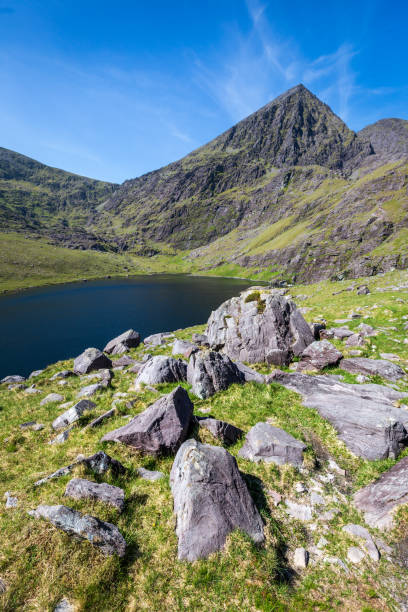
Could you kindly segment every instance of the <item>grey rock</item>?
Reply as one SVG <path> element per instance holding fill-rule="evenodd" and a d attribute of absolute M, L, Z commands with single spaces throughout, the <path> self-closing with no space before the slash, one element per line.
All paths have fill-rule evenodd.
<path fill-rule="evenodd" d="M 73 376 L 75 376 L 75 373 L 73 371 L 69 370 L 64 370 L 54 374 L 50 379 L 50 380 L 54 381 L 52 380 L 64 379 Z"/>
<path fill-rule="evenodd" d="M 253 369 L 246 365 L 240 362 L 234 362 L 239 371 L 244 375 L 245 382 L 254 382 L 262 384 L 265 383 L 265 375 L 262 374 Z"/>
<path fill-rule="evenodd" d="M 365 285 L 361 285 L 363 286 L 358 287 L 357 294 L 360 295 L 366 295 L 370 293 L 369 287 Z"/>
<path fill-rule="evenodd" d="M 80 389 L 80 390 L 77 394 L 77 398 L 91 397 L 104 388 L 102 384 L 98 383 L 88 385 Z"/>
<path fill-rule="evenodd" d="M 174 511 L 177 518 L 178 558 L 192 561 L 206 557 L 210 554 L 223 548 L 227 535 L 235 529 L 240 529 L 247 533 L 254 541 L 260 543 L 264 541 L 263 525 L 262 520 L 239 471 L 235 458 L 223 448 L 199 443 L 191 438 L 181 446 L 175 458 L 170 475 L 170 482 L 174 500 Z"/>
<path fill-rule="evenodd" d="M 208 417 L 197 417 L 199 427 L 202 427 L 208 430 L 215 437 L 220 440 L 227 445 L 236 443 L 241 436 L 245 433 L 240 429 L 226 422 L 212 418 Z"/>
<path fill-rule="evenodd" d="M 245 442 L 238 454 L 239 456 L 256 462 L 263 461 L 280 465 L 288 463 L 297 466 L 301 466 L 303 462 L 303 452 L 306 447 L 303 443 L 292 436 L 283 430 L 273 426 L 268 423 L 260 422 L 251 428 L 246 437 Z"/>
<path fill-rule="evenodd" d="M 198 346 L 190 342 L 176 339 L 173 344 L 172 355 L 176 355 L 180 354 L 188 360 L 193 351 L 197 350 Z"/>
<path fill-rule="evenodd" d="M 104 413 L 89 423 L 86 427 L 89 428 L 93 428 L 98 426 L 104 422 L 106 420 L 115 415 L 116 411 L 115 407 Z"/>
<path fill-rule="evenodd" d="M 138 467 L 137 471 L 139 475 L 142 479 L 153 481 L 158 480 L 164 477 L 164 473 L 159 471 L 155 471 L 146 469 L 142 467 Z"/>
<path fill-rule="evenodd" d="M 52 426 L 55 430 L 62 428 L 75 422 L 80 418 L 85 411 L 89 411 L 96 407 L 96 404 L 90 400 L 82 399 L 73 406 L 60 415 L 53 421 Z"/>
<path fill-rule="evenodd" d="M 354 333 L 346 339 L 345 345 L 348 347 L 353 346 L 351 347 L 360 346 L 364 346 L 365 344 L 365 338 L 362 334 L 356 333 Z"/>
<path fill-rule="evenodd" d="M 193 413 L 193 405 L 186 390 L 179 386 L 172 392 L 159 398 L 156 402 L 135 417 L 126 425 L 105 435 L 101 441 L 112 441 L 124 443 L 142 452 L 155 455 L 175 453 L 182 442 L 186 439 Z"/>
<path fill-rule="evenodd" d="M 192 336 L 192 342 L 200 346 L 209 346 L 208 339 L 208 337 L 204 334 L 193 333 Z"/>
<path fill-rule="evenodd" d="M 372 384 L 356 385 L 341 382 L 330 376 L 309 376 L 297 373 L 286 373 L 276 369 L 268 379 L 271 382 L 276 382 L 301 394 L 305 406 L 316 409 L 322 417 L 326 418 L 334 427 L 351 452 L 358 456 L 372 460 L 390 457 L 397 457 L 401 450 L 408 442 L 408 415 L 407 411 L 394 407 L 394 402 L 408 395 L 385 386 Z"/>
<path fill-rule="evenodd" d="M 126 543 L 121 533 L 115 525 L 102 521 L 95 517 L 88 515 L 84 515 L 66 506 L 60 505 L 39 505 L 34 511 L 30 512 L 31 516 L 49 521 L 56 527 L 71 535 L 88 540 L 95 546 L 99 548 L 104 555 L 111 555 L 116 554 L 120 557 L 124 556 L 126 549 Z"/>
<path fill-rule="evenodd" d="M 118 359 L 112 362 L 113 367 L 119 367 L 133 365 L 135 362 L 135 360 L 131 358 L 127 355 L 123 355 Z"/>
<path fill-rule="evenodd" d="M 25 393 L 28 394 L 35 394 L 42 393 L 42 391 L 34 387 L 34 385 L 31 385 L 31 386 L 25 389 Z"/>
<path fill-rule="evenodd" d="M 43 399 L 40 403 L 41 406 L 51 403 L 59 402 L 63 401 L 64 397 L 61 395 L 57 393 L 50 393 L 44 398 Z"/>
<path fill-rule="evenodd" d="M 219 391 L 227 389 L 232 383 L 245 383 L 245 376 L 237 366 L 231 360 L 227 355 L 212 351 L 204 350 L 191 355 L 188 365 L 187 372 L 187 381 L 191 384 L 193 393 L 197 396 L 203 399 L 207 398 Z"/>
<path fill-rule="evenodd" d="M 14 496 L 12 496 L 10 492 L 6 491 L 4 495 L 4 496 L 6 500 L 5 507 L 6 509 L 15 508 L 18 506 L 18 498 Z"/>
<path fill-rule="evenodd" d="M 286 365 L 290 362 L 292 355 L 300 355 L 308 345 L 312 343 L 314 338 L 309 326 L 293 302 L 288 300 L 283 297 L 272 293 L 252 292 L 252 296 L 260 296 L 256 299 L 251 299 L 251 293 L 247 291 L 239 296 L 226 301 L 215 311 L 211 315 L 208 321 L 206 333 L 210 344 L 213 348 L 222 350 L 232 359 L 250 363 L 265 362 L 277 365 Z"/>
<path fill-rule="evenodd" d="M 322 330 L 326 329 L 326 323 L 322 322 L 315 322 L 310 324 L 310 328 L 312 332 L 314 339 L 317 341 L 321 339 L 320 334 Z"/>
<path fill-rule="evenodd" d="M 367 324 L 363 323 L 362 323 L 356 328 L 360 331 L 358 332 L 365 337 L 373 337 L 378 335 L 378 334 L 377 330 L 376 332 L 373 327 Z"/>
<path fill-rule="evenodd" d="M 400 361 L 400 356 L 392 353 L 380 353 L 380 357 L 385 360 L 396 361 Z"/>
<path fill-rule="evenodd" d="M 299 569 L 304 569 L 307 567 L 309 560 L 309 555 L 308 551 L 304 548 L 300 547 L 295 550 L 293 558 L 293 562 L 295 567 Z"/>
<path fill-rule="evenodd" d="M 358 357 L 356 358 L 343 359 L 340 364 L 341 368 L 351 373 L 355 374 L 359 373 L 373 376 L 378 375 L 387 380 L 394 382 L 402 378 L 406 375 L 403 369 L 398 365 L 387 360 Z"/>
<path fill-rule="evenodd" d="M 363 514 L 365 522 L 372 527 L 383 529 L 391 529 L 394 525 L 394 512 L 402 505 L 408 503 L 408 456 L 402 459 L 392 467 L 381 475 L 376 481 L 362 488 L 354 494 L 353 499 L 355 505 Z"/>
<path fill-rule="evenodd" d="M 333 328 L 322 330 L 320 334 L 321 339 L 327 339 L 334 338 L 342 340 L 349 337 L 353 335 L 354 332 L 353 332 L 347 328 L 342 327 L 340 328 Z"/>
<path fill-rule="evenodd" d="M 104 349 L 104 352 L 110 354 L 119 354 L 123 353 L 132 348 L 136 348 L 140 343 L 140 334 L 132 329 L 130 329 L 125 332 L 111 340 L 107 344 Z"/>
<path fill-rule="evenodd" d="M 36 370 L 32 372 L 31 373 L 28 378 L 30 379 L 38 376 L 44 372 L 44 369 L 39 369 L 41 370 Z"/>
<path fill-rule="evenodd" d="M 287 499 L 285 501 L 287 514 L 293 518 L 303 521 L 310 521 L 312 518 L 312 507 L 306 504 L 297 503 Z"/>
<path fill-rule="evenodd" d="M 121 488 L 104 483 L 97 483 L 81 478 L 73 478 L 67 485 L 64 495 L 77 500 L 82 499 L 88 499 L 102 502 L 113 506 L 121 512 L 124 508 L 125 498 L 124 492 Z"/>
<path fill-rule="evenodd" d="M 147 337 L 143 341 L 145 345 L 156 346 L 162 345 L 167 343 L 174 339 L 174 334 L 170 332 L 163 332 L 159 333 L 153 334 Z"/>
<path fill-rule="evenodd" d="M 25 429 L 31 429 L 35 431 L 38 431 L 44 428 L 44 425 L 38 423 L 34 421 L 30 421 L 20 424 L 20 428 L 24 430 Z"/>
<path fill-rule="evenodd" d="M 135 381 L 135 385 L 136 387 L 142 384 L 149 385 L 153 385 L 163 383 L 171 383 L 185 381 L 187 376 L 187 365 L 183 360 L 161 355 L 153 357 L 142 366 Z"/>
<path fill-rule="evenodd" d="M 5 582 L 1 577 L 0 579 L 0 594 L 2 594 L 6 592 L 7 588 L 7 586 Z"/>
<path fill-rule="evenodd" d="M 69 601 L 67 598 L 62 598 L 57 604 L 54 609 L 54 612 L 75 612 L 75 608 L 74 607 Z"/>
<path fill-rule="evenodd" d="M 109 370 L 112 366 L 112 361 L 97 348 L 88 348 L 74 360 L 74 373 L 79 374 L 86 374 L 94 370 L 104 369 L 108 368 Z"/>
<path fill-rule="evenodd" d="M 76 466 L 83 465 L 92 472 L 99 475 L 103 475 L 109 470 L 111 470 L 112 474 L 117 475 L 125 473 L 126 469 L 121 463 L 108 455 L 104 451 L 100 451 L 91 456 L 78 458 L 75 462 L 58 470 L 34 483 L 36 487 L 43 484 L 50 480 L 57 479 L 63 476 L 70 474 Z"/>
<path fill-rule="evenodd" d="M 359 538 L 364 540 L 364 546 L 368 554 L 374 562 L 378 562 L 380 559 L 380 554 L 376 545 L 368 530 L 366 528 L 356 524 L 348 524 L 342 527 L 344 532 L 353 537 Z"/>
<path fill-rule="evenodd" d="M 350 547 L 347 552 L 347 559 L 354 564 L 358 564 L 364 559 L 365 555 L 365 554 L 360 548 L 356 547 Z"/>
<path fill-rule="evenodd" d="M 313 507 L 318 506 L 325 506 L 326 502 L 324 498 L 320 494 L 315 491 L 311 491 L 313 492 L 310 495 L 310 501 Z"/>
<path fill-rule="evenodd" d="M 297 366 L 298 370 L 308 370 L 313 369 L 320 370 L 330 365 L 337 365 L 343 356 L 341 352 L 327 340 L 323 339 L 324 340 L 312 342 L 302 353 Z"/>
<path fill-rule="evenodd" d="M 24 382 L 26 380 L 25 377 L 18 375 L 11 375 L 4 377 L 0 382 L 2 384 L 8 384 Z"/>
<path fill-rule="evenodd" d="M 48 442 L 51 445 L 64 443 L 69 437 L 72 427 L 71 427 L 57 435 L 55 438 Z"/>

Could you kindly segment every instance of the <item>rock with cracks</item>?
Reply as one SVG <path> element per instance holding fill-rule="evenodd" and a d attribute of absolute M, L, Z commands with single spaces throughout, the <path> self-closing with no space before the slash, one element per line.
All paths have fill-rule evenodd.
<path fill-rule="evenodd" d="M 81 478 L 73 478 L 67 485 L 64 495 L 77 500 L 84 499 L 88 499 L 102 502 L 113 506 L 120 511 L 122 511 L 124 507 L 124 492 L 121 488 L 105 483 L 97 483 Z"/>
<path fill-rule="evenodd" d="M 124 556 L 126 549 L 126 543 L 122 535 L 116 526 L 89 515 L 85 515 L 66 506 L 62 505 L 40 505 L 34 510 L 29 513 L 36 518 L 42 518 L 50 522 L 56 527 L 69 534 L 90 541 L 94 546 L 98 547 L 105 556 L 116 554 L 120 557 Z"/>
<path fill-rule="evenodd" d="M 163 383 L 171 383 L 185 381 L 187 376 L 187 365 L 183 360 L 161 355 L 153 357 L 144 364 L 139 371 L 135 381 L 135 385 L 136 387 L 142 384 L 149 385 L 153 385 Z"/>
<path fill-rule="evenodd" d="M 77 421 L 82 415 L 86 411 L 91 410 L 96 407 L 96 404 L 90 400 L 82 399 L 73 406 L 60 415 L 53 421 L 52 426 L 55 430 L 60 429 Z"/>
<path fill-rule="evenodd" d="M 264 541 L 263 525 L 262 520 L 245 483 L 238 469 L 235 458 L 223 448 L 199 443 L 191 438 L 181 446 L 174 461 L 170 476 L 170 482 L 174 500 L 174 511 L 177 518 L 178 558 L 190 561 L 195 561 L 223 548 L 228 534 L 235 529 L 240 529 L 248 534 L 254 541 L 259 543 Z"/>
<path fill-rule="evenodd" d="M 390 361 L 381 359 L 374 359 L 359 357 L 351 358 L 343 359 L 340 364 L 341 368 L 353 374 L 362 374 L 374 376 L 378 375 L 387 380 L 394 382 L 406 376 L 405 371 L 398 365 Z"/>
<path fill-rule="evenodd" d="M 236 443 L 242 436 L 244 432 L 240 429 L 226 422 L 210 417 L 197 417 L 199 427 L 206 429 L 215 437 L 227 445 Z"/>
<path fill-rule="evenodd" d="M 110 354 L 121 354 L 132 348 L 136 348 L 140 343 L 140 334 L 132 329 L 130 329 L 125 332 L 111 340 L 107 344 L 104 349 L 104 352 Z"/>
<path fill-rule="evenodd" d="M 192 390 L 194 394 L 203 399 L 207 398 L 219 391 L 227 389 L 232 383 L 245 383 L 245 374 L 231 360 L 227 355 L 212 351 L 201 351 L 191 355 L 187 370 L 187 380 L 192 386 Z"/>
<path fill-rule="evenodd" d="M 337 365 L 344 355 L 332 344 L 328 340 L 322 339 L 324 340 L 312 342 L 303 352 L 297 367 L 298 370 L 321 370 L 326 367 L 332 365 Z"/>
<path fill-rule="evenodd" d="M 74 373 L 79 374 L 86 374 L 94 370 L 105 369 L 109 369 L 113 366 L 111 360 L 98 349 L 96 348 L 88 348 L 74 360 Z"/>
<path fill-rule="evenodd" d="M 403 447 L 408 444 L 408 411 L 395 407 L 395 401 L 408 396 L 408 394 L 396 391 L 386 386 L 371 384 L 356 385 L 344 383 L 331 376 L 310 376 L 298 373 L 288 373 L 277 370 L 269 378 L 269 382 L 276 382 L 302 395 L 304 406 L 316 409 L 320 415 L 329 421 L 337 431 L 341 440 L 343 440 L 350 451 L 360 457 L 371 460 L 381 459 L 389 457 L 397 457 Z"/>
<path fill-rule="evenodd" d="M 283 430 L 263 422 L 258 422 L 248 433 L 243 446 L 238 453 L 240 457 L 256 462 L 263 461 L 280 465 L 289 463 L 295 466 L 301 466 L 303 462 L 303 452 L 307 446 Z"/>
<path fill-rule="evenodd" d="M 135 417 L 126 425 L 105 435 L 101 440 L 120 442 L 130 446 L 144 453 L 155 455 L 165 455 L 175 453 L 182 442 L 186 439 L 193 415 L 193 405 L 186 390 L 179 386 L 169 394 L 161 397 L 152 405 Z"/>
<path fill-rule="evenodd" d="M 215 311 L 211 315 L 208 321 L 206 335 L 211 346 L 226 353 L 232 359 L 252 363 L 266 362 L 270 364 L 281 365 L 288 365 L 293 355 L 298 356 L 314 341 L 313 333 L 295 304 L 281 296 L 272 293 L 252 292 L 247 291 L 225 302 Z"/>

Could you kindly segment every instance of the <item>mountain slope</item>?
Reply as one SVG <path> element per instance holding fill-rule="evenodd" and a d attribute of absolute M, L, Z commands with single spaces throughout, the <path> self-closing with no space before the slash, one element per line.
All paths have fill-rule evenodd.
<path fill-rule="evenodd" d="M 83 229 L 93 211 L 96 206 L 108 198 L 116 186 L 112 184 L 80 176 L 47 166 L 28 157 L 7 149 L 0 148 L 0 224 L 3 230 L 18 230 L 50 237 L 59 243 L 67 242 L 69 246 L 86 247 L 95 246 L 95 237 Z"/>

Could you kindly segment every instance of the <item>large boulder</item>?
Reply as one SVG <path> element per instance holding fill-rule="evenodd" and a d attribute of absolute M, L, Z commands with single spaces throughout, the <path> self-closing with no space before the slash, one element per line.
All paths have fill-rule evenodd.
<path fill-rule="evenodd" d="M 369 384 L 354 385 L 341 382 L 335 377 L 328 375 L 310 376 L 298 373 L 288 373 L 277 370 L 268 378 L 269 382 L 276 382 L 302 395 L 304 405 L 317 410 L 321 416 L 328 420 L 338 432 L 340 439 L 344 441 L 349 450 L 356 455 L 371 460 L 381 459 L 389 457 L 397 457 L 403 447 L 408 444 L 408 411 L 395 407 L 394 402 L 408 396 L 408 394 L 396 391 L 383 385 Z"/>
<path fill-rule="evenodd" d="M 104 369 L 108 368 L 109 370 L 112 366 L 112 361 L 97 348 L 88 348 L 74 360 L 74 373 L 79 374 L 86 374 L 94 370 Z"/>
<path fill-rule="evenodd" d="M 176 531 L 178 538 L 178 558 L 192 561 L 206 557 L 213 552 L 220 550 L 224 545 L 228 534 L 235 529 L 240 529 L 248 534 L 257 543 L 264 542 L 263 525 L 262 520 L 245 483 L 238 469 L 235 458 L 223 448 L 199 443 L 191 438 L 181 446 L 175 458 L 170 475 L 170 482 L 174 500 L 174 509 L 177 519 Z"/>
<path fill-rule="evenodd" d="M 394 514 L 398 507 L 404 504 L 408 504 L 408 456 L 406 456 L 384 473 L 374 482 L 364 487 L 356 492 L 353 497 L 355 506 L 361 511 L 367 524 L 374 528 L 385 529 L 390 529 L 394 527 Z"/>
<path fill-rule="evenodd" d="M 135 381 L 135 387 L 141 384 L 152 385 L 163 383 L 171 383 L 185 381 L 187 377 L 187 364 L 183 360 L 161 355 L 157 355 L 148 360 L 140 369 Z"/>
<path fill-rule="evenodd" d="M 77 421 L 82 415 L 86 411 L 91 410 L 96 407 L 96 404 L 90 400 L 82 399 L 73 406 L 60 415 L 53 421 L 52 426 L 55 430 L 60 429 L 69 425 Z"/>
<path fill-rule="evenodd" d="M 81 478 L 73 478 L 67 485 L 64 495 L 77 500 L 84 499 L 99 501 L 113 506 L 120 511 L 122 511 L 124 507 L 124 492 L 121 488 L 105 483 L 97 483 Z"/>
<path fill-rule="evenodd" d="M 0 384 L 10 384 L 23 382 L 26 380 L 24 376 L 18 375 L 9 375 L 0 380 Z"/>
<path fill-rule="evenodd" d="M 303 352 L 297 367 L 298 370 L 321 370 L 326 367 L 332 365 L 337 365 L 344 355 L 332 344 L 326 339 L 320 341 L 316 341 L 310 344 Z"/>
<path fill-rule="evenodd" d="M 111 340 L 107 344 L 104 349 L 104 352 L 110 354 L 121 354 L 132 348 L 136 348 L 140 343 L 140 334 L 132 329 L 130 329 L 125 332 Z"/>
<path fill-rule="evenodd" d="M 176 339 L 173 344 L 172 353 L 174 355 L 181 355 L 188 360 L 192 353 L 192 352 L 198 349 L 197 345 L 185 340 Z"/>
<path fill-rule="evenodd" d="M 88 540 L 95 546 L 99 548 L 103 554 L 108 555 L 116 554 L 120 557 L 124 556 L 126 549 L 126 543 L 121 533 L 115 525 L 102 521 L 95 517 L 88 515 L 84 515 L 64 505 L 39 505 L 35 510 L 30 512 L 30 515 L 36 518 L 42 518 L 49 521 L 56 527 L 71 535 Z"/>
<path fill-rule="evenodd" d="M 246 437 L 245 442 L 238 454 L 241 457 L 256 462 L 263 461 L 269 463 L 273 462 L 279 465 L 288 463 L 298 467 L 302 465 L 303 461 L 303 452 L 306 448 L 305 444 L 295 438 L 283 430 L 264 422 L 260 422 L 251 428 Z"/>
<path fill-rule="evenodd" d="M 341 361 L 340 366 L 343 369 L 353 374 L 378 375 L 387 380 L 394 382 L 406 376 L 405 371 L 398 365 L 390 361 L 382 359 L 374 359 L 359 357 L 354 358 L 346 358 Z"/>
<path fill-rule="evenodd" d="M 171 454 L 175 453 L 182 442 L 186 439 L 193 414 L 193 405 L 186 391 L 182 387 L 178 387 L 167 395 L 160 397 L 156 402 L 134 418 L 126 425 L 105 435 L 101 441 L 112 441 L 124 443 L 144 453 L 155 455 Z"/>
<path fill-rule="evenodd" d="M 232 359 L 250 363 L 265 362 L 277 365 L 286 365 L 290 362 L 293 355 L 299 356 L 314 339 L 313 334 L 309 326 L 293 302 L 273 293 L 258 291 L 248 291 L 223 303 L 216 311 L 212 312 L 208 321 L 206 333 L 211 347 L 224 352 Z"/>
<path fill-rule="evenodd" d="M 192 390 L 195 395 L 203 399 L 207 398 L 219 391 L 227 389 L 232 383 L 245 383 L 245 375 L 231 360 L 227 355 L 212 351 L 200 351 L 191 355 L 188 365 L 187 372 L 187 380 L 192 386 Z"/>

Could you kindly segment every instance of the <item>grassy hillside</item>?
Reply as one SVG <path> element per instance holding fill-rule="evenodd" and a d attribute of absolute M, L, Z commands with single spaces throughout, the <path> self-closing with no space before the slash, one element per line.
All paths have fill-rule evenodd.
<path fill-rule="evenodd" d="M 397 529 L 387 534 L 374 533 L 392 547 L 392 554 L 384 554 L 377 565 L 367 558 L 357 567 L 346 561 L 347 546 L 356 545 L 340 528 L 348 522 L 365 523 L 350 502 L 352 493 L 396 462 L 392 459 L 370 462 L 354 457 L 338 439 L 332 427 L 313 410 L 303 407 L 299 397 L 276 384 L 233 386 L 205 401 L 191 395 L 197 415 L 211 414 L 247 430 L 258 421 L 267 419 L 307 443 L 305 469 L 301 472 L 289 466 L 249 462 L 236 456 L 242 441 L 229 448 L 236 459 L 265 522 L 266 544 L 258 549 L 243 533 L 235 532 L 228 538 L 225 550 L 193 564 L 177 561 L 177 542 L 169 480 L 172 458 L 155 459 L 133 452 L 123 445 L 99 442 L 104 433 L 125 423 L 124 415 L 137 414 L 158 397 L 151 390 L 130 391 L 135 374 L 116 371 L 111 389 L 100 392 L 95 399 L 97 407 L 92 416 L 83 416 L 64 445 L 47 445 L 52 436 L 51 421 L 62 411 L 54 404 L 40 407 L 40 401 L 49 391 L 63 394 L 65 402 L 73 399 L 82 382 L 73 376 L 64 387 L 49 378 L 57 371 L 72 367 L 72 360 L 52 365 L 33 381 L 42 393 L 35 397 L 0 387 L 0 496 L 8 490 L 20 500 L 17 508 L 0 512 L 0 576 L 6 590 L 0 596 L 0 607 L 4 612 L 50 610 L 65 596 L 77 605 L 77 611 L 111 612 L 203 610 L 254 611 L 343 610 L 359 612 L 396 611 L 406 599 L 406 557 L 395 544 L 408 535 L 408 512 L 400 510 Z M 126 465 L 127 475 L 102 479 L 125 489 L 127 503 L 122 515 L 98 502 L 69 500 L 69 506 L 117 524 L 129 546 L 124 560 L 103 556 L 87 542 L 76 541 L 45 522 L 32 519 L 26 512 L 40 503 L 65 503 L 63 494 L 69 475 L 34 488 L 34 481 L 73 461 L 79 453 L 89 455 L 102 448 Z M 323 315 L 329 325 L 355 311 L 381 332 L 362 349 L 364 355 L 378 357 L 381 352 L 396 352 L 403 367 L 408 368 L 408 346 L 402 342 L 408 307 L 408 290 L 391 289 L 408 282 L 408 273 L 398 272 L 369 279 L 371 294 L 359 297 L 355 291 L 345 291 L 350 283 L 322 283 L 291 288 L 292 296 L 308 310 L 305 318 L 311 321 Z M 295 482 L 310 485 L 319 480 L 330 507 L 340 510 L 331 520 L 314 520 L 314 526 L 289 518 L 281 504 L 275 508 L 270 490 L 301 499 L 294 491 Z M 326 540 L 321 558 L 303 571 L 294 571 L 291 554 L 296 547 L 317 545 L 323 536 Z M 118 402 L 116 415 L 98 429 L 83 429 L 91 418 L 109 409 L 117 391 L 128 394 Z M 135 472 L 138 466 L 164 471 L 165 478 L 156 482 L 143 481 Z M 346 473 L 327 482 L 328 458 L 333 458 Z M 46 425 L 42 431 L 21 430 L 19 424 L 33 420 Z M 203 331 L 203 326 L 176 332 L 177 337 L 190 338 L 193 331 Z M 75 468 L 73 475 L 98 480 L 94 474 Z M 195 433 L 202 441 L 217 444 L 209 433 Z M 342 374 L 348 382 L 356 382 L 356 377 L 334 368 L 330 372 Z M 345 559 L 347 570 L 329 559 Z M 169 353 L 171 348 L 161 347 L 148 352 Z M 174 385 L 158 386 L 159 393 L 168 392 Z M 145 347 L 131 350 L 132 357 L 140 356 Z M 403 381 L 396 386 L 408 392 L 408 384 Z M 360 320 L 351 320 L 349 328 L 356 328 Z M 343 343 L 335 343 L 348 355 Z"/>

